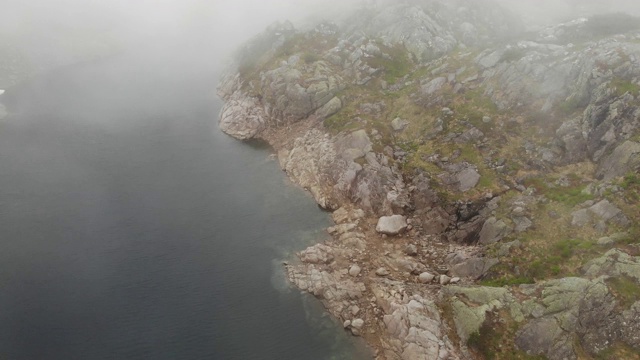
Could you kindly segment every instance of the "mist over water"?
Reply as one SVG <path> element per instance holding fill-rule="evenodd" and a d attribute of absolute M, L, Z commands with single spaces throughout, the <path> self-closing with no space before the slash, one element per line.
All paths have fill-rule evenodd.
<path fill-rule="evenodd" d="M 216 60 L 201 52 L 199 40 L 177 38 L 172 43 L 146 47 L 98 61 L 66 67 L 9 90 L 3 97 L 12 115 L 0 123 L 0 288 L 0 357 L 10 359 L 296 359 L 359 358 L 354 341 L 324 315 L 318 302 L 287 287 L 280 262 L 321 237 L 329 219 L 303 191 L 290 185 L 265 148 L 247 145 L 226 137 L 217 130 L 217 114 L 221 105 L 212 93 L 218 74 Z"/>

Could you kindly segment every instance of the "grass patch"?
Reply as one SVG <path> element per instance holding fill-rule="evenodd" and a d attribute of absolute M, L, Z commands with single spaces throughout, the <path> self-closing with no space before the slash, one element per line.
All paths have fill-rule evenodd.
<path fill-rule="evenodd" d="M 578 176 L 568 176 L 569 186 L 563 187 L 554 185 L 544 178 L 538 177 L 532 177 L 525 180 L 524 183 L 526 187 L 531 187 L 535 188 L 537 192 L 548 198 L 549 200 L 561 203 L 569 207 L 573 207 L 588 200 L 592 200 L 594 196 L 583 191 L 585 186 L 581 184 Z"/>
<path fill-rule="evenodd" d="M 617 343 L 612 346 L 602 351 L 595 356 L 595 360 L 617 360 L 621 359 L 632 360 L 640 360 L 640 353 L 627 345 L 623 343 Z"/>
<path fill-rule="evenodd" d="M 640 86 L 626 79 L 614 78 L 611 83 L 611 86 L 615 88 L 617 96 L 621 96 L 628 92 L 636 98 L 640 93 Z"/>
<path fill-rule="evenodd" d="M 559 103 L 555 106 L 556 110 L 560 115 L 565 116 L 570 116 L 578 112 L 583 110 L 583 106 L 577 98 L 572 97 L 567 100 L 563 101 Z"/>
<path fill-rule="evenodd" d="M 392 84 L 409 73 L 412 68 L 412 63 L 407 50 L 403 44 L 397 44 L 391 47 L 378 43 L 377 45 L 386 56 L 380 55 L 367 59 L 367 64 L 373 68 L 380 68 L 384 69 L 384 78 L 388 83 Z"/>
<path fill-rule="evenodd" d="M 640 286 L 632 279 L 626 276 L 618 276 L 620 277 L 611 278 L 607 280 L 607 284 L 614 294 L 616 298 L 620 301 L 621 306 L 626 309 L 630 307 L 634 303 L 640 299 Z"/>

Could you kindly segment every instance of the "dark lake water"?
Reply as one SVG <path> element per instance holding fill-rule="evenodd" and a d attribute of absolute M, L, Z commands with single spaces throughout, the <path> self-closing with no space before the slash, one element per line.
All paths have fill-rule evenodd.
<path fill-rule="evenodd" d="M 317 301 L 288 287 L 280 263 L 321 236 L 329 221 L 307 194 L 289 184 L 266 148 L 244 144 L 224 136 L 216 128 L 220 104 L 212 92 L 218 73 L 194 52 L 158 47 L 63 69 L 35 79 L 2 95 L 12 115 L 0 122 L 0 359 L 344 359 L 367 358 L 361 346 L 324 315 Z"/>

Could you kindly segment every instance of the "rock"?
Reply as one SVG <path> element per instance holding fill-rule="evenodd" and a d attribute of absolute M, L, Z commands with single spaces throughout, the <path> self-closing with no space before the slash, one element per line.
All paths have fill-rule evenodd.
<path fill-rule="evenodd" d="M 473 279 L 477 279 L 484 275 L 490 268 L 499 263 L 499 259 L 485 258 L 471 258 L 466 260 L 451 267 L 450 271 L 454 276 L 459 277 L 468 277 Z"/>
<path fill-rule="evenodd" d="M 458 187 L 459 191 L 465 192 L 475 187 L 480 179 L 480 175 L 475 169 L 471 168 L 467 168 L 456 174 L 457 183 L 459 183 Z"/>
<path fill-rule="evenodd" d="M 397 235 L 405 231 L 408 225 L 404 216 L 400 215 L 394 215 L 390 216 L 386 216 L 380 217 L 376 226 L 376 231 L 383 234 L 390 235 Z"/>
<path fill-rule="evenodd" d="M 514 221 L 515 226 L 514 230 L 519 233 L 527 230 L 533 225 L 532 221 L 528 218 L 524 216 L 516 216 L 512 217 L 512 219 L 513 223 Z"/>
<path fill-rule="evenodd" d="M 344 224 L 340 224 L 327 228 L 327 232 L 328 232 L 333 235 L 340 235 L 354 231 L 357 227 L 357 225 L 352 223 L 342 223 Z"/>
<path fill-rule="evenodd" d="M 360 312 L 360 308 L 356 305 L 353 305 L 351 308 L 351 312 L 353 316 L 355 316 Z"/>
<path fill-rule="evenodd" d="M 612 238 L 608 237 L 602 237 L 597 240 L 597 244 L 601 246 L 609 246 L 614 244 L 614 240 Z"/>
<path fill-rule="evenodd" d="M 483 68 L 490 68 L 496 66 L 502 57 L 504 53 L 504 51 L 500 50 L 498 50 L 491 53 L 480 58 L 477 62 L 477 64 Z"/>
<path fill-rule="evenodd" d="M 592 356 L 615 343 L 620 334 L 618 330 L 620 326 L 613 313 L 617 303 L 615 299 L 608 290 L 603 278 L 592 280 L 572 277 L 546 281 L 542 285 L 540 303 L 544 304 L 544 308 L 538 317 L 526 323 L 516 334 L 516 343 L 518 347 L 530 354 L 545 355 L 551 359 L 576 359 L 576 351 L 574 347 L 574 339 L 579 335 L 580 342 L 579 346 Z"/>
<path fill-rule="evenodd" d="M 298 254 L 301 261 L 305 263 L 318 264 L 326 264 L 334 260 L 333 249 L 327 245 L 321 244 L 317 244 L 306 249 L 302 251 Z"/>
<path fill-rule="evenodd" d="M 424 272 L 419 275 L 419 282 L 424 283 L 431 283 L 435 277 L 436 276 L 428 272 Z"/>
<path fill-rule="evenodd" d="M 406 246 L 405 250 L 405 254 L 409 256 L 415 256 L 419 253 L 418 252 L 416 245 L 412 244 L 410 244 Z"/>
<path fill-rule="evenodd" d="M 345 320 L 343 324 L 343 326 L 345 329 L 351 326 L 351 320 Z"/>
<path fill-rule="evenodd" d="M 442 274 L 444 275 L 440 275 L 439 280 L 440 285 L 446 285 L 450 282 L 451 278 L 449 276 Z"/>
<path fill-rule="evenodd" d="M 378 268 L 375 273 L 376 273 L 376 275 L 384 277 L 384 276 L 388 276 L 390 274 L 388 270 L 386 268 L 382 267 L 380 268 Z"/>
<path fill-rule="evenodd" d="M 640 170 L 640 143 L 631 141 L 625 141 L 612 152 L 608 157 L 601 161 L 596 174 L 597 177 L 605 180 L 609 180 L 619 176 L 622 176 L 631 171 L 636 171 Z"/>
<path fill-rule="evenodd" d="M 604 255 L 589 262 L 582 268 L 584 275 L 590 278 L 596 278 L 603 275 L 611 277 L 626 276 L 633 279 L 640 284 L 640 257 L 630 255 L 621 250 L 615 248 L 606 252 Z"/>
<path fill-rule="evenodd" d="M 351 321 L 351 325 L 353 328 L 360 329 L 364 326 L 364 320 L 359 318 L 358 318 Z"/>
<path fill-rule="evenodd" d="M 449 283 L 454 284 L 456 284 L 460 282 L 462 280 L 458 277 L 454 277 L 450 279 Z"/>
<path fill-rule="evenodd" d="M 315 113 L 316 118 L 320 119 L 324 119 L 329 117 L 338 112 L 342 107 L 342 103 L 340 99 L 334 96 L 331 100 L 318 109 Z"/>
<path fill-rule="evenodd" d="M 483 132 L 478 129 L 474 127 L 472 127 L 472 128 L 466 131 L 459 136 L 455 138 L 455 141 L 459 143 L 467 143 L 471 141 L 476 142 L 480 140 L 485 136 Z"/>
<path fill-rule="evenodd" d="M 336 224 L 340 224 L 348 221 L 350 217 L 350 215 L 347 209 L 343 207 L 341 207 L 333 212 L 332 215 L 333 220 Z"/>
<path fill-rule="evenodd" d="M 491 117 L 487 116 L 483 116 L 482 120 L 484 124 L 485 123 L 491 123 L 492 121 Z"/>
<path fill-rule="evenodd" d="M 517 304 L 516 300 L 506 288 L 484 287 L 470 287 L 454 285 L 450 285 L 443 289 L 444 294 L 447 294 L 453 311 L 453 318 L 457 333 L 462 342 L 466 342 L 472 334 L 477 332 L 485 321 L 487 312 L 502 308 L 509 304 Z M 471 306 L 459 299 L 465 298 L 475 305 Z M 512 313 L 516 315 L 517 311 Z"/>
<path fill-rule="evenodd" d="M 254 137 L 264 129 L 267 117 L 258 99 L 247 95 L 241 92 L 236 92 L 227 99 L 221 111 L 219 126 L 222 131 L 229 135 L 241 140 L 249 139 Z"/>
<path fill-rule="evenodd" d="M 430 95 L 441 89 L 443 85 L 447 84 L 447 78 L 443 77 L 440 77 L 433 79 L 426 84 L 422 86 L 421 91 L 426 95 Z"/>
<path fill-rule="evenodd" d="M 589 212 L 593 214 L 601 219 L 606 222 L 612 221 L 620 225 L 625 226 L 629 224 L 629 221 L 619 208 L 618 208 L 605 199 L 588 208 Z"/>
<path fill-rule="evenodd" d="M 585 209 L 581 209 L 572 213 L 572 218 L 571 225 L 575 227 L 580 227 L 584 226 L 589 223 L 591 219 L 590 218 L 588 211 Z"/>
<path fill-rule="evenodd" d="M 394 131 L 399 132 L 405 129 L 410 123 L 409 121 L 401 119 L 402 118 L 396 118 L 391 122 L 391 126 Z"/>
<path fill-rule="evenodd" d="M 479 234 L 479 238 L 478 242 L 484 245 L 491 244 L 497 242 L 501 240 L 506 236 L 510 234 L 512 230 L 503 220 L 497 220 L 494 216 L 486 220 Z"/>
<path fill-rule="evenodd" d="M 353 264 L 349 269 L 348 272 L 350 276 L 355 277 L 359 275 L 361 271 L 361 268 L 357 265 Z"/>
<path fill-rule="evenodd" d="M 499 250 L 498 253 L 500 256 L 505 256 L 509 255 L 512 249 L 515 248 L 520 248 L 521 244 L 519 240 L 516 240 L 511 242 L 507 243 L 501 245 Z"/>

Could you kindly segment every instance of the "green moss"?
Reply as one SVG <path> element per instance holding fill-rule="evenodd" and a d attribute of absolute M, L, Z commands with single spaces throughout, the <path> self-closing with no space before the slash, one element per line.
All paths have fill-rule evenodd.
<path fill-rule="evenodd" d="M 629 93 L 634 96 L 640 95 L 640 86 L 626 79 L 616 78 L 612 80 L 611 85 L 613 87 L 616 89 L 616 95 L 621 96 L 628 92 Z"/>

